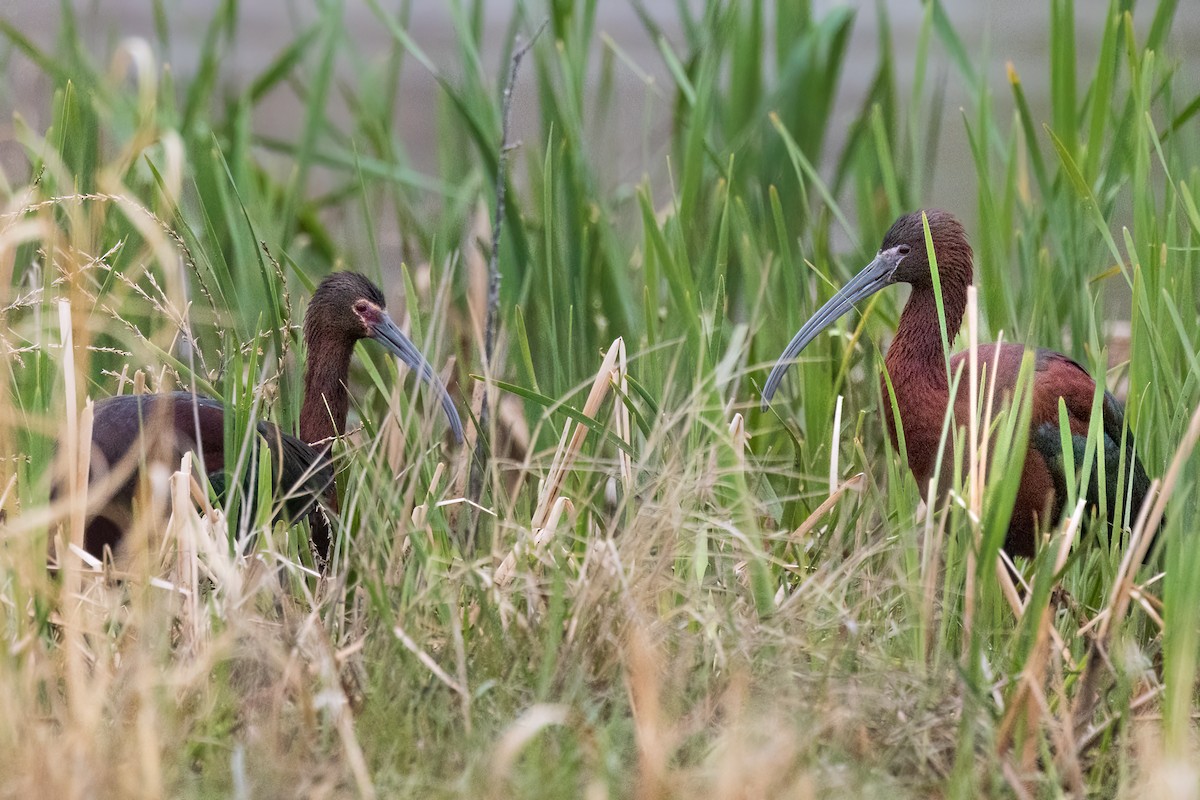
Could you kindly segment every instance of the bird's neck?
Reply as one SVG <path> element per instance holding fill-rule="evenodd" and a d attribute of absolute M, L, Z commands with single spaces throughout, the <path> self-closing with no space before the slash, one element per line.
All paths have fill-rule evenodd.
<path fill-rule="evenodd" d="M 948 389 L 946 366 L 947 353 L 944 347 L 938 320 L 937 301 L 932 287 L 915 287 L 900 317 L 896 334 L 885 357 L 885 363 L 894 381 L 911 375 L 946 393 Z M 961 326 L 966 304 L 966 286 L 955 283 L 943 286 L 943 306 L 945 317 L 947 342 L 953 341 Z"/>
<path fill-rule="evenodd" d="M 349 399 L 347 387 L 350 358 L 354 342 L 332 342 L 324 341 L 317 345 L 309 341 L 307 368 L 305 372 L 303 401 L 300 416 L 300 438 L 320 449 L 328 448 L 331 440 L 344 434 L 348 413 Z"/>
<path fill-rule="evenodd" d="M 896 396 L 896 405 L 901 412 L 909 465 L 923 491 L 934 466 L 942 423 L 949 400 L 946 354 L 939 328 L 936 299 L 932 287 L 915 287 L 900 318 L 896 335 L 885 356 L 885 365 Z M 952 341 L 959 331 L 965 308 L 966 285 L 947 282 L 943 287 L 943 307 L 945 312 L 947 341 Z M 896 427 L 885 383 L 884 390 L 885 418 L 893 446 L 899 447 Z"/>

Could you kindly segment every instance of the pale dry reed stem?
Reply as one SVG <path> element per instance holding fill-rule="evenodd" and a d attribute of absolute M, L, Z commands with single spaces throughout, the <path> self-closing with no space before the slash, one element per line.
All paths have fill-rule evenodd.
<path fill-rule="evenodd" d="M 498 798 L 510 796 L 505 783 L 518 757 L 525 747 L 547 728 L 566 725 L 570 712 L 570 707 L 564 704 L 538 703 L 528 708 L 509 724 L 495 746 L 491 758 L 491 797 Z"/>
<path fill-rule="evenodd" d="M 64 432 L 65 459 L 68 466 L 67 489 L 68 509 L 67 543 L 77 549 L 82 549 L 86 516 L 86 498 L 91 439 L 90 422 L 92 405 L 87 401 L 83 415 L 79 411 L 74 352 L 73 325 L 70 300 L 63 299 L 58 302 L 59 322 L 63 351 L 63 373 L 66 417 Z M 79 591 L 79 574 L 71 570 L 78 567 L 76 563 L 68 566 L 64 588 L 68 596 Z"/>
<path fill-rule="evenodd" d="M 839 462 L 840 434 L 843 403 L 843 397 L 840 393 L 836 399 L 835 409 L 833 422 L 830 461 L 829 482 L 829 489 L 831 493 L 838 489 Z"/>
<path fill-rule="evenodd" d="M 171 500 L 171 513 L 166 526 L 166 540 L 175 542 L 176 552 L 176 576 L 177 585 L 183 595 L 180 625 L 182 643 L 186 651 L 194 652 L 202 637 L 199 604 L 198 548 L 193 525 L 196 515 L 192 502 L 192 452 L 184 452 L 179 468 L 170 478 Z"/>
<path fill-rule="evenodd" d="M 466 694 L 467 689 L 448 673 L 423 649 L 413 640 L 407 634 L 402 627 L 397 624 L 393 628 L 393 632 L 396 637 L 432 674 L 453 691 L 461 695 Z"/>
<path fill-rule="evenodd" d="M 543 487 L 530 526 L 535 531 L 545 525 L 545 521 L 561 491 L 563 481 L 573 465 L 580 451 L 589 428 L 582 423 L 575 423 L 573 431 L 569 422 L 564 431 Z M 622 365 L 625 349 L 623 339 L 619 336 L 610 347 L 594 381 L 582 411 L 584 415 L 594 419 L 612 384 L 621 384 L 623 377 Z"/>
<path fill-rule="evenodd" d="M 66 671 L 65 690 L 72 735 L 67 737 L 69 757 L 80 764 L 87 764 L 93 754 L 88 742 L 101 725 L 103 704 L 95 701 L 105 675 L 92 669 L 92 657 L 86 634 L 94 610 L 87 607 L 90 601 L 84 594 L 83 560 L 77 555 L 83 551 L 88 471 L 91 438 L 92 406 L 88 400 L 81 411 L 78 405 L 72 307 L 69 300 L 62 299 L 58 304 L 60 334 L 63 347 L 63 372 L 65 403 L 64 447 L 67 466 L 67 492 L 68 516 L 65 552 L 59 554 L 59 568 L 63 576 L 60 605 L 63 621 L 63 644 Z M 80 787 L 81 773 L 75 773 L 72 780 L 76 787 Z"/>
<path fill-rule="evenodd" d="M 632 430 L 631 413 L 624 400 L 630 396 L 628 381 L 628 361 L 623 339 L 620 339 L 621 345 L 617 348 L 617 370 L 613 379 L 621 396 L 614 403 L 614 426 L 616 435 L 627 444 L 632 443 Z M 634 475 L 631 455 L 623 450 L 618 450 L 618 457 L 624 492 L 628 496 L 633 490 Z"/>
<path fill-rule="evenodd" d="M 967 289 L 966 302 L 966 323 L 968 338 L 968 391 L 970 412 L 968 422 L 968 477 L 969 483 L 968 492 L 970 512 L 974 520 L 982 520 L 982 501 L 985 482 L 984 475 L 986 464 L 983 460 L 985 454 L 981 448 L 978 397 L 978 318 L 977 291 L 975 285 L 969 285 Z"/>
<path fill-rule="evenodd" d="M 818 522 L 832 510 L 846 493 L 859 490 L 865 480 L 865 473 L 857 473 L 843 482 L 793 531 L 788 536 L 789 542 L 798 543 L 808 536 Z"/>
<path fill-rule="evenodd" d="M 575 513 L 574 505 L 568 498 L 559 496 L 556 500 L 544 525 L 533 533 L 533 548 L 535 553 L 540 553 L 543 549 L 555 536 L 560 521 L 564 515 L 569 516 Z M 493 580 L 496 585 L 502 588 L 508 586 L 516 575 L 517 562 L 521 555 L 523 548 L 522 542 L 518 542 L 496 569 Z"/>
<path fill-rule="evenodd" d="M 730 437 L 736 468 L 744 473 L 745 465 L 745 448 L 748 437 L 746 430 L 745 420 L 742 413 L 738 412 L 733 415 L 727 430 Z"/>

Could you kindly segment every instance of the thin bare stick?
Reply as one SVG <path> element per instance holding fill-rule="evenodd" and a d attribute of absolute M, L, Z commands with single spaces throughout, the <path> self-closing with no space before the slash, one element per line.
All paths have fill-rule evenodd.
<path fill-rule="evenodd" d="M 483 373 L 489 382 L 492 377 L 492 366 L 495 344 L 500 290 L 499 251 L 505 211 L 508 154 L 512 146 L 510 142 L 510 124 L 513 89 L 520 63 L 550 21 L 548 17 L 526 44 L 521 44 L 518 39 L 510 61 L 510 67 L 502 97 L 501 142 L 497 163 L 495 212 L 493 221 L 491 249 L 488 264 L 489 284 L 484 342 Z M 478 418 L 475 457 L 471 463 L 468 497 L 477 504 L 481 498 L 486 459 L 485 436 L 489 421 L 489 388 L 484 386 Z M 467 549 L 472 550 L 477 534 L 478 514 L 474 514 Z"/>
<path fill-rule="evenodd" d="M 393 633 L 406 648 L 436 677 L 449 688 L 461 697 L 469 696 L 469 692 L 464 685 L 454 678 L 444 669 L 397 624 L 393 629 Z"/>
<path fill-rule="evenodd" d="M 841 497 L 849 491 L 857 491 L 862 485 L 865 479 L 864 473 L 857 473 L 843 482 L 830 494 L 828 498 L 819 505 L 800 526 L 790 533 L 787 538 L 794 542 L 800 542 L 811 532 L 818 522 L 836 506 Z"/>
<path fill-rule="evenodd" d="M 1132 600 L 1135 573 L 1150 549 L 1154 534 L 1162 520 L 1166 504 L 1173 491 L 1180 474 L 1195 447 L 1200 441 L 1200 404 L 1194 411 L 1185 434 L 1160 485 L 1158 480 L 1153 481 L 1131 533 L 1130 543 L 1119 567 L 1109 602 L 1101 614 L 1103 618 L 1088 651 L 1087 662 L 1077 695 L 1073 715 L 1077 725 L 1076 738 L 1082 741 L 1086 738 L 1085 726 L 1089 725 L 1101 699 L 1101 673 L 1108 665 L 1107 653 L 1114 633 L 1113 626 L 1119 625 L 1125 618 Z"/>

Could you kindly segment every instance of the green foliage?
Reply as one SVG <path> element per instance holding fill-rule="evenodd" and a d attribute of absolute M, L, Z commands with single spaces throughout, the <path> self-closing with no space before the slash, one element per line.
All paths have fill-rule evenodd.
<path fill-rule="evenodd" d="M 1003 87 L 939 0 L 922 3 L 910 63 L 899 57 L 886 3 L 872 11 L 789 1 L 677 3 L 680 33 L 668 33 L 659 4 L 631 3 L 660 63 L 640 64 L 603 29 L 598 2 L 520 2 L 499 27 L 483 0 L 450 0 L 454 53 L 437 62 L 409 30 L 420 4 L 368 4 L 389 45 L 382 61 L 358 51 L 339 1 L 318 2 L 261 72 L 227 88 L 220 67 L 239 41 L 239 3 L 221 2 L 205 26 L 193 77 L 183 84 L 136 43 L 91 54 L 68 2 L 54 48 L 41 49 L 15 21 L 0 20 L 7 56 L 30 60 L 50 87 L 46 131 L 13 121 L 28 166 L 1 179 L 5 369 L 0 380 L 0 440 L 16 458 L 0 469 L 5 547 L 0 549 L 0 708 L 1 782 L 53 796 L 149 786 L 171 795 L 315 793 L 441 796 L 717 795 L 732 787 L 758 797 L 806 787 L 818 796 L 1127 793 L 1165 760 L 1194 782 L 1199 545 L 1187 531 L 1200 499 L 1191 417 L 1200 400 L 1200 94 L 1181 67 L 1175 2 L 1159 2 L 1147 26 L 1124 0 L 1110 0 L 1096 41 L 1086 41 L 1073 0 L 1049 0 L 1049 74 L 1029 75 L 1010 63 Z M 117 393 L 139 372 L 151 390 L 194 388 L 229 404 L 227 444 L 245 466 L 255 417 L 294 431 L 300 404 L 303 302 L 320 276 L 347 266 L 385 280 L 393 311 L 438 365 L 456 356 L 452 386 L 466 409 L 482 372 L 474 320 L 496 190 L 503 85 L 515 33 L 527 39 L 548 16 L 517 90 L 537 95 L 536 130 L 512 156 L 501 250 L 501 360 L 491 372 L 500 407 L 486 447 L 496 463 L 479 510 L 463 500 L 467 456 L 440 443 L 440 420 L 385 355 L 361 346 L 352 376 L 356 432 L 335 446 L 340 504 L 331 576 L 314 574 L 302 527 L 270 530 L 269 475 L 232 481 L 223 519 L 178 514 L 172 526 L 205 530 L 221 545 L 176 558 L 145 553 L 125 584 L 90 583 L 83 605 L 44 569 L 54 449 L 78 400 Z M 1010 408 L 991 422 L 992 472 L 928 509 L 882 423 L 894 400 L 877 371 L 903 295 L 885 292 L 807 349 L 775 407 L 760 412 L 758 387 L 792 331 L 869 259 L 895 215 L 934 200 L 942 138 L 964 136 L 977 189 L 975 208 L 960 208 L 975 245 L 981 337 L 1055 348 L 1086 364 L 1100 385 L 1126 397 L 1126 419 L 1151 477 L 1172 475 L 1150 565 L 1122 569 L 1128 529 L 1087 528 L 1070 557 L 1056 562 L 1061 524 L 1033 564 L 1022 564 L 1018 613 L 997 565 L 1027 442 L 1032 358 Z M 435 175 L 415 166 L 397 125 L 403 70 L 425 72 L 437 82 Z M 629 182 L 607 160 L 606 136 L 649 138 L 655 114 L 666 113 L 670 134 Z M 1109 463 L 1097 413 L 1082 450 L 1062 431 L 1072 499 Z M 263 137 L 253 123 L 274 92 L 298 96 L 304 110 L 286 139 Z M 614 125 L 613 86 L 631 75 L 645 86 L 646 131 Z M 971 453 L 965 432 L 947 420 L 942 474 L 958 474 Z M 836 108 L 851 70 L 869 75 L 861 106 L 848 115 Z M 866 52 L 850 42 L 870 12 L 878 38 Z M 43 761 L 60 736 L 69 743 L 70 768 Z M 73 348 L 64 348 L 58 301 L 69 300 Z M 156 2 L 157 47 L 165 48 L 171 16 Z M 474 524 L 492 535 L 478 553 L 462 546 Z M 509 43 L 491 65 L 482 45 L 502 32 Z M 948 87 L 968 97 L 961 116 L 946 112 Z M 378 233 L 400 231 L 399 265 Z M 226 545 L 257 532 L 251 557 Z M 597 378 L 604 356 L 629 357 Z M 1028 84 L 1049 88 L 1045 110 Z"/>

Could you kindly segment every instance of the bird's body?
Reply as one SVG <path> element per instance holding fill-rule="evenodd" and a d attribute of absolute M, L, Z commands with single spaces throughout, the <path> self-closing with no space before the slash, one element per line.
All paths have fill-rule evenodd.
<path fill-rule="evenodd" d="M 226 496 L 224 406 L 216 400 L 186 392 L 116 396 L 96 402 L 93 413 L 93 435 L 89 469 L 89 485 L 98 486 L 112 476 L 110 490 L 98 493 L 103 505 L 90 511 L 84 537 L 84 550 L 100 558 L 106 548 L 114 553 L 133 521 L 133 502 L 141 467 L 155 463 L 176 470 L 185 452 L 194 452 L 222 502 Z M 328 496 L 333 486 L 333 468 L 328 456 L 266 421 L 256 422 L 257 441 L 247 452 L 255 459 L 263 453 L 270 454 L 275 497 L 280 502 L 276 518 L 295 523 L 311 511 L 320 498 Z M 253 499 L 256 493 L 247 485 L 246 497 Z M 246 471 L 248 478 L 254 474 L 253 468 Z"/>
<path fill-rule="evenodd" d="M 802 327 L 776 365 L 764 388 L 764 408 L 769 402 L 791 360 L 823 329 L 851 308 L 853 303 L 894 282 L 908 282 L 913 288 L 884 361 L 899 411 L 907 462 L 919 486 L 924 490 L 935 473 L 945 416 L 951 400 L 931 270 L 926 252 L 921 212 L 900 217 L 888 233 L 875 260 L 839 292 Z M 1065 405 L 1073 450 L 1086 444 L 1096 384 L 1084 368 L 1065 355 L 1038 348 L 1034 363 L 1030 440 L 1005 545 L 1010 555 L 1033 556 L 1038 531 L 1059 518 L 1067 495 L 1059 420 L 1059 400 Z M 948 339 L 953 339 L 961 326 L 972 276 L 972 254 L 961 224 L 945 211 L 926 211 L 937 260 Z M 1109 514 L 1114 510 L 1113 499 L 1128 497 L 1129 519 L 1135 519 L 1150 482 L 1135 453 L 1132 434 L 1124 430 L 1123 407 L 1107 392 L 1101 402 L 1105 473 Z M 978 346 L 979 378 L 988 382 L 980 387 L 979 398 L 993 397 L 998 407 L 1011 401 L 1026 349 L 1020 344 Z M 953 403 L 956 420 L 962 425 L 970 416 L 969 372 L 964 368 Z M 892 444 L 899 450 L 897 424 L 889 408 L 884 413 Z M 951 375 L 964 365 L 969 353 L 963 352 L 950 356 Z M 948 467 L 942 467 L 941 488 L 946 490 L 953 477 Z M 1098 480 L 1091 480 L 1088 499 L 1099 501 Z M 1123 460 L 1126 482 L 1118 493 L 1117 478 Z"/>
<path fill-rule="evenodd" d="M 327 519 L 313 508 L 319 501 L 336 511 L 337 498 L 329 452 L 333 439 L 344 433 L 349 405 L 348 379 L 350 358 L 357 340 L 372 338 L 405 362 L 438 394 L 456 440 L 462 441 L 462 427 L 453 403 L 428 361 L 386 314 L 382 292 L 364 276 L 343 271 L 327 277 L 316 290 L 306 315 L 304 336 L 308 352 L 299 440 L 266 420 L 255 423 L 260 443 L 247 451 L 255 460 L 263 453 L 270 454 L 278 518 L 292 522 L 310 514 L 313 546 L 320 560 L 329 554 L 330 532 Z M 97 558 L 119 551 L 133 518 L 133 501 L 142 467 L 158 463 L 176 470 L 185 451 L 195 452 L 218 493 L 226 486 L 225 408 L 219 401 L 185 392 L 166 394 L 112 397 L 95 404 L 89 468 L 89 493 L 84 548 Z"/>

